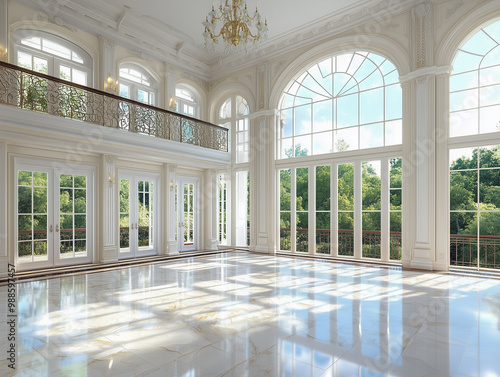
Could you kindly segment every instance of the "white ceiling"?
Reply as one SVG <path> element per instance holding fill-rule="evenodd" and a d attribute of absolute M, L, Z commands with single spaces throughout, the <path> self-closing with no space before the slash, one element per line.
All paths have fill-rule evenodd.
<path fill-rule="evenodd" d="M 130 15 L 141 18 L 150 18 L 163 23 L 181 32 L 189 37 L 189 41 L 199 48 L 203 48 L 203 40 L 202 33 L 204 29 L 202 23 L 213 5 L 217 8 L 220 2 L 208 0 L 191 0 L 177 1 L 155 0 L 140 1 L 134 0 L 106 0 L 107 4 L 115 8 L 116 14 L 120 14 L 125 8 Z M 315 0 L 311 1 L 301 0 L 247 0 L 247 6 L 251 12 L 257 6 L 262 17 L 267 18 L 269 27 L 269 38 L 272 39 L 291 32 L 295 29 L 299 28 L 327 15 L 368 2 L 368 0 Z"/>
<path fill-rule="evenodd" d="M 405 8 L 423 0 L 247 0 L 248 9 L 252 11 L 257 5 L 262 16 L 268 20 L 269 39 L 261 44 L 257 52 L 248 55 L 224 56 L 222 43 L 219 49 L 212 53 L 204 50 L 203 27 L 202 22 L 213 5 L 217 7 L 220 1 L 208 0 L 105 0 L 16 0 L 35 9 L 48 13 L 53 22 L 71 27 L 76 27 L 111 38 L 123 45 L 147 56 L 182 67 L 188 72 L 205 79 L 211 79 L 243 66 L 256 63 L 259 59 L 268 59 L 272 56 L 339 32 L 376 16 L 385 11 Z M 51 2 L 54 6 L 46 6 Z"/>

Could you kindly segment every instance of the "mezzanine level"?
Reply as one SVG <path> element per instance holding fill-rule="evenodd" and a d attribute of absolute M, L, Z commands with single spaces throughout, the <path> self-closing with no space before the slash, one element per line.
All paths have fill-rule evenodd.
<path fill-rule="evenodd" d="M 29 70 L 7 63 L 0 61 L 0 103 L 23 109 L 45 113 L 56 116 L 128 132 L 176 142 L 198 146 L 212 150 L 228 152 L 228 129 L 200 120 L 118 96 L 114 94 L 72 83 L 65 80 Z"/>

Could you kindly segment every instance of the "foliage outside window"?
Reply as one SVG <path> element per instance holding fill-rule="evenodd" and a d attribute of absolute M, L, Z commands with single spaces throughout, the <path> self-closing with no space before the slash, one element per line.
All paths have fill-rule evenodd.
<path fill-rule="evenodd" d="M 500 268 L 500 146 L 451 149 L 450 154 L 450 265 L 457 266 L 488 268 Z"/>
<path fill-rule="evenodd" d="M 16 57 L 18 66 L 41 73 L 57 77 L 84 86 L 89 86 L 92 82 L 92 59 L 85 51 L 71 42 L 52 34 L 39 31 L 18 30 L 15 35 L 16 45 Z M 35 76 L 23 75 L 22 80 L 23 96 L 22 107 L 32 110 L 47 112 L 48 108 L 48 81 Z M 53 95 L 58 98 L 58 106 L 62 116 L 79 119 L 79 115 L 74 113 L 86 100 L 86 94 L 82 91 L 61 85 Z"/>

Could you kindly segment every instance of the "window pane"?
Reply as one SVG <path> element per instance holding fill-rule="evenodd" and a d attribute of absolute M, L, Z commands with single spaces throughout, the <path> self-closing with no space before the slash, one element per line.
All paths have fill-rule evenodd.
<path fill-rule="evenodd" d="M 338 255 L 343 256 L 354 256 L 354 212 L 339 212 L 338 217 Z"/>
<path fill-rule="evenodd" d="M 280 212 L 280 250 L 284 250 L 289 251 L 291 250 L 291 219 L 290 212 Z"/>
<path fill-rule="evenodd" d="M 290 207 L 291 199 L 291 172 L 290 168 L 285 170 L 280 170 L 280 211 L 288 211 L 292 208 Z"/>
<path fill-rule="evenodd" d="M 296 191 L 297 203 L 296 205 L 297 211 L 308 211 L 308 168 L 296 168 Z"/>
<path fill-rule="evenodd" d="M 500 268 L 500 211 L 497 211 L 491 212 L 481 212 L 480 216 L 479 237 L 479 248 L 480 252 L 479 261 L 479 267 L 486 268 Z"/>
<path fill-rule="evenodd" d="M 360 127 L 360 149 L 379 147 L 384 146 L 384 128 L 383 123 L 377 123 L 369 125 Z"/>
<path fill-rule="evenodd" d="M 450 212 L 450 264 L 456 266 L 477 266 L 478 261 L 477 256 L 477 214 L 473 212 Z"/>
<path fill-rule="evenodd" d="M 341 211 L 354 211 L 354 164 L 342 164 L 338 166 L 338 209 Z"/>
<path fill-rule="evenodd" d="M 354 126 L 359 124 L 358 111 L 358 97 L 357 93 L 352 95 L 345 96 L 337 98 L 337 109 L 336 107 L 337 115 L 337 120 L 336 127 L 339 128 Z"/>
<path fill-rule="evenodd" d="M 324 254 L 330 254 L 330 212 L 316 212 L 316 252 Z"/>
<path fill-rule="evenodd" d="M 311 106 L 309 105 L 304 106 L 296 107 L 294 116 L 295 126 L 295 135 L 300 135 L 307 134 L 312 132 L 311 125 Z"/>
<path fill-rule="evenodd" d="M 364 212 L 362 220 L 363 220 L 362 244 L 363 244 L 362 256 L 370 258 L 380 258 L 381 256 L 380 252 L 381 236 L 381 212 Z"/>
<path fill-rule="evenodd" d="M 477 197 L 478 193 L 477 170 L 472 171 L 454 171 L 450 173 L 450 210 L 454 211 L 457 210 L 477 210 Z"/>
<path fill-rule="evenodd" d="M 402 212 L 391 212 L 390 215 L 390 260 L 401 260 L 402 248 Z"/>
<path fill-rule="evenodd" d="M 19 51 L 18 52 L 18 61 L 17 63 L 20 67 L 32 70 L 32 56 L 26 53 Z"/>
<path fill-rule="evenodd" d="M 324 166 L 316 166 L 316 211 L 330 211 L 330 189 L 331 185 L 330 180 L 331 174 L 331 170 L 329 165 Z"/>
<path fill-rule="evenodd" d="M 384 121 L 384 89 L 380 88 L 360 93 L 360 123 L 363 124 Z"/>
<path fill-rule="evenodd" d="M 381 210 L 381 179 L 380 177 L 381 165 L 380 161 L 372 161 L 370 162 L 364 162 L 362 166 L 363 168 L 363 199 L 362 204 L 363 210 Z"/>
<path fill-rule="evenodd" d="M 308 212 L 297 212 L 297 226 L 296 237 L 297 235 L 296 242 L 296 252 L 308 252 Z"/>

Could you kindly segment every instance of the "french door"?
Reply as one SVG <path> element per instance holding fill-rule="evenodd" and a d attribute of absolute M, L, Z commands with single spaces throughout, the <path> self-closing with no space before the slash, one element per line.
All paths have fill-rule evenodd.
<path fill-rule="evenodd" d="M 177 230 L 178 250 L 181 251 L 192 251 L 198 249 L 199 237 L 199 178 L 182 177 L 178 177 L 175 194 L 176 212 L 175 216 L 177 219 L 178 226 Z"/>
<path fill-rule="evenodd" d="M 120 250 L 119 259 L 151 256 L 157 254 L 157 231 L 158 227 L 157 208 L 157 202 L 159 175 L 140 175 L 132 173 L 120 173 Z"/>
<path fill-rule="evenodd" d="M 16 205 L 15 218 L 15 224 L 17 236 L 15 260 L 18 270 L 26 270 L 76 264 L 91 263 L 94 255 L 94 231 L 93 227 L 94 215 L 94 184 L 95 168 L 83 166 L 70 171 L 62 171 L 51 167 L 50 163 L 33 164 L 26 162 L 16 163 L 15 170 L 16 178 L 15 201 Z"/>

